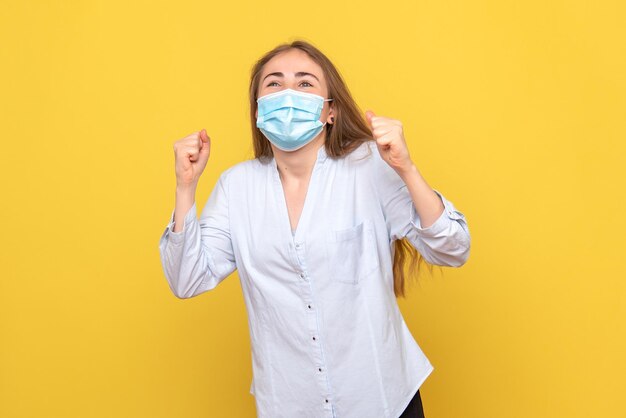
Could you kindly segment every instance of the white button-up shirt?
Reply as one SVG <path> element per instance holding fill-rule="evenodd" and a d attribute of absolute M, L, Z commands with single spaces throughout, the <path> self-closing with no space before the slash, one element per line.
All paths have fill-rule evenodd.
<path fill-rule="evenodd" d="M 237 269 L 247 311 L 251 340 L 253 377 L 250 392 L 254 395 L 258 418 L 334 417 L 339 418 L 398 418 L 433 368 L 406 325 L 394 295 L 392 269 L 394 240 L 406 237 L 429 263 L 457 267 L 465 263 L 469 255 L 470 236 L 465 217 L 437 190 L 446 210 L 428 228 L 423 228 L 405 183 L 381 157 L 374 141 L 368 141 L 349 155 L 336 160 L 327 156 L 324 146 L 319 149 L 300 218 L 295 231 L 291 229 L 283 188 L 274 158 L 263 163 L 258 159 L 247 160 L 230 167 L 221 174 L 198 220 L 195 203 L 185 216 L 182 231 L 173 232 L 174 210 L 159 243 L 162 266 L 172 292 L 179 298 L 190 298 L 212 289 Z"/>

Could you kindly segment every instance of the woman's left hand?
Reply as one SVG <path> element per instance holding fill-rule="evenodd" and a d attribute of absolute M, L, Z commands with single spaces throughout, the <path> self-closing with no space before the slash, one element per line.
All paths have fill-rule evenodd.
<path fill-rule="evenodd" d="M 373 137 L 376 141 L 379 152 L 382 158 L 395 170 L 400 174 L 409 170 L 413 165 L 403 133 L 402 123 L 398 120 L 375 115 L 372 111 L 368 110 L 365 115 L 372 132 Z"/>

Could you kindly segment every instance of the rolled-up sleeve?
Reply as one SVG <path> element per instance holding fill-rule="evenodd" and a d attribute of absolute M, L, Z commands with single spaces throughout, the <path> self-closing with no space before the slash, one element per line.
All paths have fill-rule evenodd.
<path fill-rule="evenodd" d="M 453 203 L 448 200 L 438 190 L 433 189 L 442 201 L 444 209 L 441 215 L 433 224 L 426 228 L 421 227 L 420 220 L 412 200 L 410 204 L 410 227 L 407 232 L 406 237 L 420 252 L 429 263 L 444 266 L 458 267 L 464 264 L 469 257 L 471 240 L 467 221 L 464 215 L 454 207 Z"/>
<path fill-rule="evenodd" d="M 440 191 L 433 189 L 442 201 L 444 209 L 438 219 L 432 224 L 424 229 L 421 225 L 420 219 L 407 186 L 397 172 L 382 159 L 376 147 L 372 147 L 375 154 L 375 164 L 374 181 L 386 221 L 390 241 L 406 238 L 420 253 L 427 262 L 436 265 L 458 267 L 464 264 L 469 257 L 471 240 L 469 228 L 464 214 L 456 209 L 452 202 L 445 198 Z"/>
<path fill-rule="evenodd" d="M 223 280 L 236 270 L 236 265 L 230 233 L 227 186 L 226 175 L 222 173 L 208 199 L 199 219 L 196 218 L 196 202 L 192 206 L 184 217 L 183 226 L 179 232 L 173 232 L 175 208 L 172 212 L 170 220 L 161 236 L 159 243 L 160 258 L 165 276 L 172 292 L 179 298 L 190 298 L 214 288 Z"/>

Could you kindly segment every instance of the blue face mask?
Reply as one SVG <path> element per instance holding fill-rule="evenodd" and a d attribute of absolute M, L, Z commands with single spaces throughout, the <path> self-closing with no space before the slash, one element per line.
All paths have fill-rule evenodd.
<path fill-rule="evenodd" d="M 265 95 L 257 99 L 258 107 L 258 115 L 256 125 L 267 138 L 278 148 L 285 151 L 294 151 L 304 146 L 314 139 L 321 131 L 326 123 L 319 120 L 325 102 L 333 99 L 325 99 L 321 96 L 315 94 L 298 91 L 291 89 L 285 89 L 280 91 Z"/>

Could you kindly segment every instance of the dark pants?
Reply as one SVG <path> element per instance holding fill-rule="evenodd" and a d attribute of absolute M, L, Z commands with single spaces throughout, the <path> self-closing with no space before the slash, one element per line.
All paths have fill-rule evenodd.
<path fill-rule="evenodd" d="M 419 390 L 418 390 L 404 411 L 399 418 L 424 418 L 424 413 L 420 394 Z"/>

